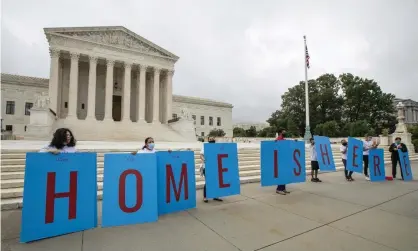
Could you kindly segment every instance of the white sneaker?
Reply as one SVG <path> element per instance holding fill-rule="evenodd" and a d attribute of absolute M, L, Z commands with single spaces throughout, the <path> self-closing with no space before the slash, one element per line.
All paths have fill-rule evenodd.
<path fill-rule="evenodd" d="M 367 176 L 364 178 L 368 181 L 370 181 L 370 178 L 371 177 Z"/>

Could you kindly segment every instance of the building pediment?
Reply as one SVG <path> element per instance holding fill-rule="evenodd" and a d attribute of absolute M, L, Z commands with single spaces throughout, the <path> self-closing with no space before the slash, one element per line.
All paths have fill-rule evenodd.
<path fill-rule="evenodd" d="M 126 49 L 133 50 L 146 54 L 168 58 L 170 58 L 177 62 L 178 58 L 179 57 L 170 52 L 153 43 L 129 30 L 124 27 L 118 26 L 113 27 L 84 27 L 76 28 L 78 27 L 70 28 L 45 28 L 44 30 L 47 37 L 54 35 L 64 36 L 84 41 Z"/>

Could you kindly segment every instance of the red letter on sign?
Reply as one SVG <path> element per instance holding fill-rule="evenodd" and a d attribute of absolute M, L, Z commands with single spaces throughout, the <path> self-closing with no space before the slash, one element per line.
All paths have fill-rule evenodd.
<path fill-rule="evenodd" d="M 293 158 L 296 163 L 296 164 L 298 167 L 299 172 L 298 170 L 297 172 L 295 167 L 293 171 L 295 176 L 299 176 L 301 173 L 301 166 L 299 161 L 296 155 L 298 155 L 300 158 L 301 153 L 299 149 L 295 149 L 293 153 Z"/>
<path fill-rule="evenodd" d="M 359 147 L 355 145 L 354 144 L 353 151 L 353 167 L 358 167 L 358 164 L 356 164 L 356 160 L 355 162 L 357 156 L 358 156 L 356 153 L 356 149 L 360 148 Z"/>
<path fill-rule="evenodd" d="M 277 178 L 278 178 L 278 150 L 274 150 L 274 177 Z"/>
<path fill-rule="evenodd" d="M 379 167 L 380 165 L 380 160 L 379 156 L 373 156 L 374 170 L 375 176 L 379 176 L 377 174 L 378 171 L 379 175 L 380 176 L 381 176 L 381 172 Z"/>
<path fill-rule="evenodd" d="M 69 197 L 69 208 L 68 219 L 76 219 L 76 213 L 77 191 L 77 171 L 70 171 L 70 188 L 69 192 L 55 193 L 56 176 L 56 172 L 48 172 L 47 175 L 46 198 L 46 203 L 45 222 L 46 224 L 54 222 L 54 216 L 55 198 L 64 198 Z"/>
<path fill-rule="evenodd" d="M 328 164 L 329 166 L 330 164 L 330 158 L 328 152 L 328 147 L 327 149 L 326 145 L 322 144 L 320 144 L 320 149 L 323 163 L 325 164 L 325 160 L 324 156 L 327 156 Z M 325 146 L 325 153 L 323 147 L 323 146 Z"/>
<path fill-rule="evenodd" d="M 166 203 L 170 203 L 171 202 L 170 189 L 170 183 L 172 184 L 174 191 L 175 196 L 177 203 L 180 199 L 181 189 L 184 184 L 185 200 L 188 200 L 188 185 L 187 166 L 185 162 L 184 164 L 183 162 L 180 176 L 180 180 L 178 189 L 177 189 L 175 180 L 171 165 L 169 164 L 166 165 Z"/>
<path fill-rule="evenodd" d="M 217 158 L 218 162 L 218 174 L 219 184 L 219 188 L 225 188 L 230 187 L 230 184 L 224 184 L 223 180 L 223 176 L 222 173 L 228 171 L 228 168 L 223 168 L 222 161 L 223 158 L 227 158 L 228 156 L 228 154 L 218 154 Z"/>
<path fill-rule="evenodd" d="M 410 175 L 408 171 L 407 158 L 407 156 L 405 155 L 403 156 L 405 169 L 406 175 L 407 176 L 409 176 Z"/>
<path fill-rule="evenodd" d="M 128 169 L 123 172 L 120 176 L 119 183 L 119 205 L 122 211 L 126 213 L 133 213 L 137 211 L 141 208 L 143 201 L 143 181 L 141 173 L 137 170 L 133 169 Z M 132 207 L 127 207 L 126 204 L 126 179 L 128 175 L 134 175 L 136 179 L 136 204 Z"/>

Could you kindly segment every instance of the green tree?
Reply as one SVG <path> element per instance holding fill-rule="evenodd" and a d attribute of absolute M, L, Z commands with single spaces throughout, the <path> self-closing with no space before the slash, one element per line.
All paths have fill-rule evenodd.
<path fill-rule="evenodd" d="M 351 74 L 343 74 L 339 77 L 344 98 L 343 113 L 346 122 L 353 122 L 363 120 L 367 123 L 372 131 L 374 135 L 380 134 L 384 128 L 390 128 L 392 133 L 396 124 L 395 109 L 393 102 L 395 96 L 392 94 L 383 93 L 378 84 L 373 80 L 360 78 Z"/>
<path fill-rule="evenodd" d="M 339 124 L 335 121 L 327 121 L 326 123 L 320 124 L 317 125 L 314 131 L 316 135 L 318 135 L 330 137 L 337 137 L 341 135 L 340 128 Z"/>
<path fill-rule="evenodd" d="M 393 103 L 394 95 L 383 93 L 377 83 L 373 80 L 365 79 L 348 74 L 342 74 L 338 78 L 332 74 L 324 74 L 316 79 L 308 81 L 309 89 L 310 122 L 311 130 L 317 134 L 323 135 L 362 136 L 367 133 L 375 135 L 381 134 L 383 128 L 389 128 L 391 133 L 394 131 L 396 122 L 395 114 L 395 109 Z M 267 121 L 272 126 L 276 126 L 276 128 L 286 128 L 289 133 L 296 136 L 304 135 L 305 125 L 305 83 L 301 82 L 293 87 L 289 88 L 287 92 L 282 95 L 282 103 L 280 109 L 275 111 Z M 335 131 L 326 132 L 327 129 Z"/>
<path fill-rule="evenodd" d="M 250 128 L 245 131 L 246 136 L 249 137 L 256 137 L 257 135 L 257 131 L 255 126 L 251 126 Z"/>
<path fill-rule="evenodd" d="M 208 136 L 213 137 L 223 137 L 227 134 L 221 129 L 214 129 L 210 131 L 208 135 Z"/>
<path fill-rule="evenodd" d="M 268 127 L 264 128 L 258 132 L 257 136 L 260 137 L 269 137 L 269 138 L 277 136 L 276 135 L 276 134 L 278 131 L 277 127 L 273 125 L 273 126 Z"/>
<path fill-rule="evenodd" d="M 246 133 L 244 129 L 239 127 L 235 127 L 234 129 L 233 127 L 233 137 L 246 137 Z"/>

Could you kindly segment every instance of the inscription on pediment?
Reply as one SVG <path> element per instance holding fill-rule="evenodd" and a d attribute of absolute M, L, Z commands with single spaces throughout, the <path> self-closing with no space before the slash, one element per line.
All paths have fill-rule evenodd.
<path fill-rule="evenodd" d="M 155 55 L 162 56 L 169 56 L 155 48 L 152 47 L 136 38 L 125 33 L 121 31 L 94 31 L 92 32 L 64 32 L 61 34 L 72 36 L 72 37 L 99 43 L 118 46 L 136 50 L 142 52 Z"/>

